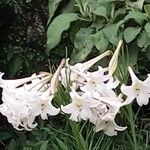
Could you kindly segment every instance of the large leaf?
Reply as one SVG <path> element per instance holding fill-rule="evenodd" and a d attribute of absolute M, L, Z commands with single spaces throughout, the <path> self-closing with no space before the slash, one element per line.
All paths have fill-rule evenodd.
<path fill-rule="evenodd" d="M 77 32 L 74 42 L 75 49 L 74 52 L 72 54 L 72 59 L 73 63 L 80 62 L 84 60 L 91 51 L 94 45 L 92 39 L 93 38 L 92 35 L 92 30 L 88 28 L 82 28 Z"/>
<path fill-rule="evenodd" d="M 70 27 L 70 23 L 77 20 L 78 19 L 78 15 L 75 13 L 70 13 L 66 14 L 62 14 L 56 17 L 53 21 L 49 26 L 47 32 L 47 48 L 49 52 L 52 49 L 60 42 L 62 33 Z"/>
<path fill-rule="evenodd" d="M 142 10 L 144 2 L 144 0 L 138 0 L 135 2 L 130 2 L 129 4 L 132 6 L 136 6 L 136 7 L 141 9 Z"/>
<path fill-rule="evenodd" d="M 128 43 L 134 40 L 140 32 L 141 30 L 140 26 L 139 28 L 133 27 L 129 27 L 125 29 L 124 32 L 124 38 L 127 43 Z"/>
<path fill-rule="evenodd" d="M 124 19 L 125 22 L 131 19 L 132 20 L 133 20 L 138 23 L 141 24 L 145 21 L 143 20 L 147 20 L 147 15 L 144 13 L 136 11 L 130 11 L 129 13 Z"/>
<path fill-rule="evenodd" d="M 118 34 L 118 30 L 119 26 L 118 24 L 114 24 L 106 26 L 103 30 L 105 35 L 109 42 L 110 42 L 114 45 L 117 45 L 119 40 Z"/>
<path fill-rule="evenodd" d="M 93 42 L 97 49 L 102 53 L 107 49 L 109 43 L 104 34 L 102 30 L 101 30 L 94 35 L 93 36 Z"/>
<path fill-rule="evenodd" d="M 128 59 L 129 65 L 130 67 L 131 65 L 131 67 L 135 65 L 137 65 L 138 56 L 140 49 L 137 45 L 136 42 L 131 42 L 131 43 L 128 47 L 128 52 L 129 58 L 128 56 L 129 61 Z"/>
<path fill-rule="evenodd" d="M 48 6 L 49 16 L 48 21 L 48 25 L 50 23 L 51 19 L 53 16 L 59 4 L 62 0 L 49 0 Z"/>
<path fill-rule="evenodd" d="M 149 17 L 150 19 L 150 4 L 148 4 L 144 6 L 145 11 L 146 13 Z"/>
<path fill-rule="evenodd" d="M 142 47 L 146 47 L 149 42 L 150 44 L 150 37 L 148 37 L 148 35 L 144 30 L 141 34 L 140 32 L 140 35 L 137 40 L 137 42 L 138 46 L 142 48 Z"/>
<path fill-rule="evenodd" d="M 105 7 L 103 6 L 98 7 L 95 11 L 92 12 L 96 15 L 99 16 L 101 16 L 107 19 L 107 11 Z"/>
<path fill-rule="evenodd" d="M 150 38 L 150 23 L 147 23 L 144 28 Z"/>

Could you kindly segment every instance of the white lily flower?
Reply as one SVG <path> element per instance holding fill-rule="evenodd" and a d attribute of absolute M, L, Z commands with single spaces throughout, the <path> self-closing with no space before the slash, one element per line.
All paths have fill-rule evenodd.
<path fill-rule="evenodd" d="M 70 91 L 70 95 L 72 99 L 72 102 L 69 104 L 65 106 L 61 106 L 62 111 L 67 114 L 71 114 L 70 119 L 77 122 L 81 120 L 81 119 L 85 120 L 90 119 L 92 115 L 91 108 L 95 107 L 99 105 L 99 101 L 93 99 L 86 93 L 82 93 L 84 94 L 80 96 L 76 91 L 72 91 L 71 93 Z"/>
<path fill-rule="evenodd" d="M 33 124 L 34 120 L 36 116 L 41 115 L 42 120 L 43 119 L 47 119 L 47 115 L 51 115 L 53 116 L 58 114 L 60 110 L 52 106 L 51 102 L 55 92 L 58 80 L 57 78 L 58 78 L 61 68 L 64 63 L 64 61 L 63 60 L 53 76 L 52 79 L 50 74 L 35 75 L 35 74 L 28 78 L 21 79 L 15 80 L 4 80 L 1 78 L 0 83 L 1 83 L 1 87 L 3 88 L 2 98 L 3 104 L 0 105 L 0 112 L 7 117 L 9 123 L 10 122 L 13 126 L 13 127 L 19 130 L 22 129 L 31 130 L 38 124 Z M 30 83 L 26 83 L 30 81 Z M 51 83 L 49 83 L 50 81 L 51 80 Z M 2 77 L 3 73 L 1 76 Z"/>
<path fill-rule="evenodd" d="M 114 117 L 110 116 L 112 115 L 107 114 L 98 119 L 95 127 L 95 132 L 97 132 L 103 130 L 105 134 L 109 135 L 107 136 L 112 136 L 117 135 L 117 131 L 122 131 L 126 129 L 126 127 L 122 127 L 118 126 L 115 122 Z"/>
<path fill-rule="evenodd" d="M 92 115 L 93 113 L 91 120 L 92 123 L 95 123 L 98 118 L 108 113 L 113 117 L 115 118 L 116 115 L 119 111 L 122 106 L 124 106 L 123 100 L 120 94 L 117 98 L 117 96 L 115 97 L 98 97 L 98 99 L 96 100 L 100 101 L 100 104 L 96 107 L 92 108 Z"/>
<path fill-rule="evenodd" d="M 105 53 L 101 54 L 98 56 L 86 62 L 82 63 L 78 63 L 74 65 L 73 66 L 69 65 L 68 60 L 70 59 L 67 59 L 66 64 L 66 68 L 62 68 L 61 73 L 60 79 L 62 83 L 65 87 L 67 86 L 70 81 L 71 83 L 74 82 L 76 83 L 77 81 L 77 85 L 74 85 L 75 89 L 74 87 L 75 90 L 77 86 L 78 88 L 78 84 L 79 86 L 81 82 L 81 84 L 85 81 L 84 77 L 84 73 L 88 72 L 86 71 L 88 70 L 97 62 L 103 58 L 111 54 L 111 51 L 106 51 Z"/>
<path fill-rule="evenodd" d="M 32 93 L 27 91 L 22 90 L 24 89 L 19 89 L 11 88 L 13 89 L 7 88 L 5 88 L 3 92 L 2 100 L 4 103 L 0 105 L 0 111 L 3 115 L 7 117 L 8 121 L 8 122 L 12 124 L 14 128 L 19 129 L 17 130 L 21 130 L 24 128 L 27 130 L 30 130 L 36 126 L 38 124 L 33 124 L 35 118 L 36 117 L 31 115 L 32 105 L 33 100 L 37 100 L 38 96 L 36 96 Z M 23 128 L 19 128 L 22 127 L 24 127 Z"/>
<path fill-rule="evenodd" d="M 10 80 L 6 80 L 2 79 L 2 77 L 4 74 L 5 73 L 0 73 L 0 87 L 2 88 L 6 87 L 11 88 L 15 88 L 24 84 L 31 81 L 32 80 L 42 77 L 46 76 L 48 74 L 42 74 L 29 77 L 20 79 Z"/>
<path fill-rule="evenodd" d="M 117 67 L 118 62 L 118 58 L 119 54 L 123 41 L 121 40 L 120 40 L 114 53 L 109 63 L 109 70 L 108 68 L 109 72 L 109 75 L 113 75 L 113 74 L 115 71 Z"/>
<path fill-rule="evenodd" d="M 92 72 L 87 72 L 87 74 L 85 76 L 86 80 L 85 85 L 80 88 L 82 91 L 86 92 L 90 92 L 91 94 L 94 98 L 102 96 L 106 97 L 110 96 L 112 97 L 116 97 L 116 95 L 114 91 L 112 89 L 117 87 L 119 82 L 117 81 L 113 81 L 113 77 L 110 76 L 106 74 L 105 76 L 105 72 L 108 71 L 100 66 L 98 68 L 98 71 Z"/>
<path fill-rule="evenodd" d="M 41 117 L 43 120 L 48 119 L 47 115 L 54 116 L 58 114 L 60 110 L 60 108 L 55 108 L 51 103 L 54 96 L 55 95 L 49 95 L 49 89 L 43 93 L 42 94 L 37 102 L 36 102 L 32 111 L 32 114 L 35 116 L 41 115 Z"/>
<path fill-rule="evenodd" d="M 132 81 L 132 85 L 128 86 L 127 86 L 123 84 L 121 87 L 121 89 L 122 93 L 126 95 L 127 96 L 127 100 L 125 101 L 126 105 L 130 103 L 135 99 L 136 99 L 139 106 L 146 105 L 147 105 L 150 97 L 150 77 L 148 76 L 146 80 L 142 81 L 137 78 L 131 67 L 128 67 L 128 70 Z"/>

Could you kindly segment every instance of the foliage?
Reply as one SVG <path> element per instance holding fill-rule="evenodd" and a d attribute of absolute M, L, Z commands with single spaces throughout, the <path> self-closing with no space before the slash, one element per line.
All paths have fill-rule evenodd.
<path fill-rule="evenodd" d="M 0 24 L 2 38 L 0 38 L 1 47 L 0 56 L 0 70 L 6 72 L 8 77 L 12 78 L 15 76 L 25 76 L 40 70 L 47 70 L 58 63 L 62 57 L 71 57 L 71 63 L 81 62 L 109 49 L 114 49 L 120 39 L 124 39 L 124 45 L 119 60 L 118 70 L 116 72 L 117 77 L 123 82 L 126 83 L 128 78 L 127 67 L 129 65 L 135 67 L 137 75 L 142 79 L 145 79 L 146 74 L 150 72 L 150 4 L 149 0 L 140 0 L 136 1 L 124 0 L 52 0 L 39 1 L 39 6 L 36 5 L 36 0 L 17 1 L 13 0 L 2 0 L 0 3 L 1 10 L 8 10 L 5 16 L 0 17 Z M 109 150 L 122 150 L 143 149 L 147 150 L 150 149 L 149 114 L 149 107 L 144 107 L 139 110 L 138 106 L 135 104 L 130 108 L 123 109 L 124 113 L 118 117 L 123 119 L 119 121 L 128 124 L 128 130 L 113 137 L 104 136 L 101 132 L 96 134 L 92 132 L 92 126 L 87 121 L 86 123 L 74 124 L 74 122 L 66 121 L 69 118 L 63 118 L 61 115 L 53 119 L 49 117 L 49 121 L 43 122 L 39 117 L 37 119 L 40 125 L 36 129 L 31 132 L 18 132 L 8 125 L 4 118 L 2 118 L 2 125 L 0 125 L 0 139 L 3 149 L 13 150 L 43 150 L 50 149 L 75 150 L 79 149 L 88 150 L 96 150 L 100 149 Z M 63 88 L 56 95 L 56 105 L 60 104 L 59 100 L 61 99 L 65 103 L 64 99 L 69 99 L 67 93 Z M 8 18 L 7 22 L 3 21 L 4 17 Z M 102 63 L 106 64 L 107 60 Z"/>

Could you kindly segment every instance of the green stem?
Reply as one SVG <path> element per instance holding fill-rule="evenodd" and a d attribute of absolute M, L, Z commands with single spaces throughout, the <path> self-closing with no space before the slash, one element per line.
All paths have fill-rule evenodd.
<path fill-rule="evenodd" d="M 133 146 L 134 150 L 138 150 L 137 138 L 136 137 L 136 132 L 134 120 L 134 116 L 132 108 L 132 104 L 131 106 L 130 104 L 127 110 L 128 112 L 128 118 L 130 123 L 131 131 L 133 142 Z"/>

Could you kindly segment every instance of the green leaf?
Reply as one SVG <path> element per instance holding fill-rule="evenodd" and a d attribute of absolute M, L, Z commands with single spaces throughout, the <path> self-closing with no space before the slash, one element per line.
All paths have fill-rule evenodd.
<path fill-rule="evenodd" d="M 12 139 L 9 144 L 8 146 L 8 150 L 16 150 L 17 148 L 17 144 L 15 140 L 13 139 Z"/>
<path fill-rule="evenodd" d="M 141 34 L 140 32 L 140 35 L 137 40 L 137 43 L 140 48 L 141 46 L 141 48 L 146 46 L 150 41 L 150 39 L 145 31 L 144 30 Z"/>
<path fill-rule="evenodd" d="M 58 144 L 61 150 L 68 150 L 68 149 L 64 142 L 63 143 L 60 139 L 56 138 Z"/>
<path fill-rule="evenodd" d="M 104 34 L 102 31 L 97 32 L 94 36 L 93 34 L 93 42 L 97 49 L 102 53 L 107 49 L 109 43 Z"/>
<path fill-rule="evenodd" d="M 48 21 L 48 25 L 50 23 L 51 19 L 53 16 L 55 12 L 58 7 L 59 3 L 63 0 L 49 0 L 48 7 L 49 16 Z"/>
<path fill-rule="evenodd" d="M 130 11 L 129 13 L 124 19 L 125 22 L 131 19 L 135 21 L 140 24 L 141 24 L 145 21 L 143 20 L 147 20 L 147 15 L 144 13 L 136 11 Z"/>
<path fill-rule="evenodd" d="M 88 28 L 81 28 L 77 33 L 75 38 L 74 43 L 75 48 L 73 52 L 71 58 L 72 56 L 72 59 L 73 63 L 80 62 L 84 60 L 91 51 L 94 45 L 92 39 L 93 38 L 92 35 L 92 29 Z"/>
<path fill-rule="evenodd" d="M 150 38 L 150 23 L 147 23 L 144 28 Z"/>
<path fill-rule="evenodd" d="M 45 141 L 44 141 L 40 148 L 40 150 L 47 150 L 48 148 L 48 146 L 49 140 Z"/>
<path fill-rule="evenodd" d="M 128 65 L 132 67 L 136 65 L 137 65 L 138 56 L 140 49 L 137 45 L 136 42 L 137 41 L 133 42 L 130 42 L 132 43 L 128 45 L 128 58 L 127 56 L 128 61 Z"/>
<path fill-rule="evenodd" d="M 150 19 L 150 4 L 148 4 L 144 6 L 144 9 L 146 13 L 149 17 Z"/>
<path fill-rule="evenodd" d="M 77 149 L 82 150 L 87 150 L 87 147 L 85 142 L 83 138 L 79 129 L 79 127 L 77 123 L 75 122 L 70 121 L 70 123 L 72 130 L 74 136 L 76 141 Z"/>
<path fill-rule="evenodd" d="M 66 14 L 62 14 L 56 17 L 53 21 L 49 26 L 47 32 L 47 48 L 49 52 L 52 49 L 60 42 L 62 33 L 70 27 L 70 23 L 77 20 L 78 19 L 78 15 L 74 13 L 70 13 Z"/>
<path fill-rule="evenodd" d="M 94 15 L 101 16 L 107 19 L 107 12 L 105 7 L 103 6 L 98 7 L 95 11 L 94 9 L 93 13 L 96 14 Z"/>
<path fill-rule="evenodd" d="M 118 34 L 118 30 L 119 26 L 118 24 L 114 24 L 106 26 L 103 30 L 105 35 L 109 42 L 110 42 L 114 45 L 117 45 L 119 40 Z"/>
<path fill-rule="evenodd" d="M 129 27 L 125 29 L 124 32 L 124 38 L 127 43 L 128 43 L 134 40 L 140 32 L 141 30 L 141 28 L 131 27 Z"/>
<path fill-rule="evenodd" d="M 129 2 L 129 3 L 132 7 L 136 7 L 142 10 L 144 2 L 144 0 L 138 0 L 135 2 Z"/>

